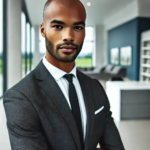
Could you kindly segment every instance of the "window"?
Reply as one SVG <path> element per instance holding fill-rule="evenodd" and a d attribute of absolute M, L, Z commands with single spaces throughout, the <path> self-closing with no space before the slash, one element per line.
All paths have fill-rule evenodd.
<path fill-rule="evenodd" d="M 31 68 L 31 62 L 30 58 L 31 48 L 31 33 L 30 24 L 28 23 L 26 23 L 26 27 L 27 31 L 26 29 L 27 41 L 27 48 L 26 52 L 27 64 L 27 74 L 30 72 Z"/>
<path fill-rule="evenodd" d="M 30 61 L 31 67 L 30 67 L 32 71 L 34 68 L 34 64 L 33 57 L 35 49 L 35 31 L 33 27 L 31 27 L 31 48 L 30 57 Z"/>
<path fill-rule="evenodd" d="M 30 21 L 26 8 L 24 1 L 23 3 L 21 17 L 21 25 L 22 29 L 21 27 L 22 33 L 22 77 L 23 77 L 29 73 L 33 68 L 33 61 L 34 45 L 34 30 L 30 22 Z"/>
<path fill-rule="evenodd" d="M 90 27 L 86 27 L 85 29 L 86 33 L 85 38 L 82 49 L 76 60 L 76 63 L 77 67 L 88 67 L 86 68 L 94 67 L 95 63 L 95 47 L 94 32 L 94 27 L 88 26 Z"/>
<path fill-rule="evenodd" d="M 0 98 L 3 94 L 3 0 L 1 0 L 0 3 Z"/>
<path fill-rule="evenodd" d="M 45 38 L 42 37 L 39 29 L 39 49 L 41 56 L 42 59 L 43 57 L 46 53 L 45 39 Z"/>
<path fill-rule="evenodd" d="M 24 12 L 22 12 L 21 15 L 21 28 L 22 42 L 22 76 L 24 77 L 26 74 L 26 58 L 25 53 L 26 55 L 25 51 L 26 53 L 26 18 Z"/>

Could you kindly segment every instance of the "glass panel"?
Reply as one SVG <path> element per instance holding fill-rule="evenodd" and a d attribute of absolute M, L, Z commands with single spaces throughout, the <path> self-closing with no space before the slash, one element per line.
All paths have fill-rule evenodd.
<path fill-rule="evenodd" d="M 85 37 L 85 41 L 93 41 L 94 37 L 94 28 L 92 27 L 86 27 L 85 30 L 86 34 Z"/>
<path fill-rule="evenodd" d="M 34 69 L 34 61 L 33 57 L 35 49 L 35 32 L 33 27 L 31 27 L 31 69 Z"/>
<path fill-rule="evenodd" d="M 30 37 L 31 33 L 30 35 L 31 31 L 30 28 L 30 24 L 28 23 L 26 24 L 27 28 L 27 75 L 30 71 L 30 53 L 31 49 L 30 51 L 31 46 L 30 43 L 31 45 L 31 40 L 30 39 L 31 35 Z"/>
<path fill-rule="evenodd" d="M 40 41 L 39 44 L 39 48 L 41 56 L 42 59 L 44 55 L 45 55 L 46 51 L 45 41 Z"/>
<path fill-rule="evenodd" d="M 77 67 L 92 67 L 92 60 L 94 49 L 94 43 L 95 45 L 94 38 L 94 27 L 87 27 L 85 28 L 86 32 L 85 38 L 82 49 L 76 60 L 76 63 Z"/>
<path fill-rule="evenodd" d="M 45 40 L 46 39 L 41 36 L 40 29 L 39 32 L 39 51 L 42 59 L 43 57 L 44 56 L 46 52 Z"/>
<path fill-rule="evenodd" d="M 26 60 L 25 62 L 26 54 L 25 53 L 26 49 L 25 51 L 26 47 L 26 18 L 24 13 L 22 11 L 21 16 L 21 29 L 22 35 L 21 33 L 22 37 L 22 77 L 24 77 L 26 73 Z"/>
<path fill-rule="evenodd" d="M 2 18 L 3 14 L 3 0 L 1 0 L 0 3 L 0 98 L 3 94 L 3 58 L 2 60 L 3 52 L 3 28 L 2 30 L 3 26 L 3 16 Z"/>

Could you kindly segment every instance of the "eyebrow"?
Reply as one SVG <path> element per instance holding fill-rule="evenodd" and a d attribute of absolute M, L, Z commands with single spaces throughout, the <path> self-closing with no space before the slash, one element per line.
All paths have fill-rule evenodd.
<path fill-rule="evenodd" d="M 62 21 L 56 20 L 54 20 L 49 23 L 54 23 L 61 24 L 65 25 L 66 24 Z"/>
<path fill-rule="evenodd" d="M 59 24 L 65 25 L 65 22 L 57 20 L 54 20 L 49 23 L 53 23 L 56 24 L 54 23 Z M 85 23 L 82 21 L 78 21 L 80 22 L 76 22 L 72 25 L 84 25 L 85 27 Z"/>
<path fill-rule="evenodd" d="M 81 21 L 79 22 L 77 22 L 72 25 L 84 25 L 85 27 L 85 22 Z"/>

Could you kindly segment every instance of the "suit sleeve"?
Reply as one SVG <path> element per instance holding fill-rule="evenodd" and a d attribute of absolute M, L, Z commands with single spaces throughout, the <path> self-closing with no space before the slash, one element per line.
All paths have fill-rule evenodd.
<path fill-rule="evenodd" d="M 41 133 L 40 121 L 38 117 L 38 115 L 32 104 L 30 102 L 24 95 L 17 91 L 11 90 L 10 90 L 6 92 L 4 96 L 4 106 L 7 120 L 7 124 L 9 135 L 11 146 L 12 150 L 48 150 L 48 147 L 45 139 L 42 132 Z"/>
<path fill-rule="evenodd" d="M 103 149 L 106 150 L 125 150 L 121 140 L 121 138 L 119 134 L 118 130 L 114 122 L 112 117 L 111 116 L 110 106 L 109 101 L 105 92 L 103 88 L 99 82 L 97 81 L 98 82 L 100 87 L 103 92 L 105 100 L 105 104 L 104 109 L 105 107 L 105 113 L 104 128 L 101 140 L 100 139 L 100 144 Z"/>

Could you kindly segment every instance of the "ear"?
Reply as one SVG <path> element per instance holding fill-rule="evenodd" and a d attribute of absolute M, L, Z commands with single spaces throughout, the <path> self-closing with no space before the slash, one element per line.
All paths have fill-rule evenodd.
<path fill-rule="evenodd" d="M 45 38 L 45 25 L 46 24 L 42 23 L 41 22 L 40 29 L 41 36 Z"/>

